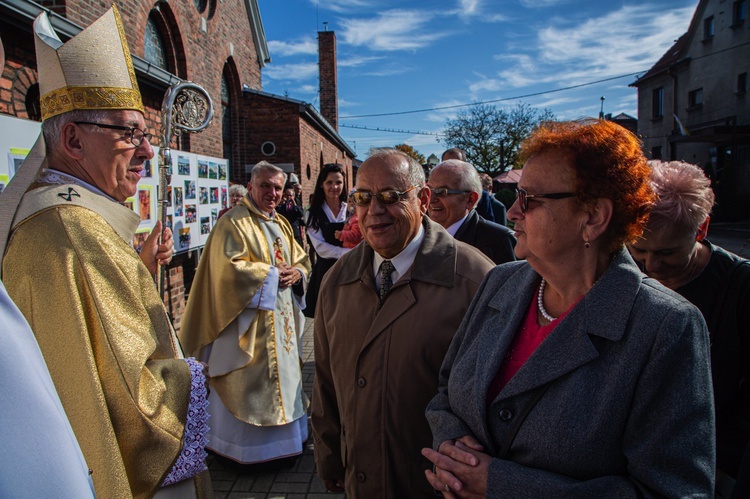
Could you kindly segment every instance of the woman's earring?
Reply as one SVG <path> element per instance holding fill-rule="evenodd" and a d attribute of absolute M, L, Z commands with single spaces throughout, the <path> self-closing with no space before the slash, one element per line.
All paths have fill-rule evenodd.
<path fill-rule="evenodd" d="M 585 248 L 588 249 L 590 248 L 590 243 L 588 239 L 586 239 L 584 245 Z"/>

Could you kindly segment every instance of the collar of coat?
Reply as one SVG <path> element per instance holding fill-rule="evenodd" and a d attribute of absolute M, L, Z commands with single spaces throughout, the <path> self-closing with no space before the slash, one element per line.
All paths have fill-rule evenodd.
<path fill-rule="evenodd" d="M 406 279 L 418 280 L 451 288 L 454 284 L 456 269 L 457 247 L 455 239 L 436 223 L 430 220 L 427 216 L 423 216 L 422 223 L 424 230 L 424 239 L 417 253 L 413 264 L 405 275 Z M 336 281 L 337 286 L 357 281 L 367 275 L 372 275 L 372 262 L 374 251 L 365 241 L 341 258 L 346 260 L 346 265 L 342 265 Z"/>

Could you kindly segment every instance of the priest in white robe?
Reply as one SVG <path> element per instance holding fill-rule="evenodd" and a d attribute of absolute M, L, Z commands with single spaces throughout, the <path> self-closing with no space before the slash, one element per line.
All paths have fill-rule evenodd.
<path fill-rule="evenodd" d="M 190 293 L 179 337 L 183 348 L 208 364 L 211 378 L 209 450 L 242 464 L 258 463 L 300 454 L 307 435 L 307 400 L 302 389 L 301 342 L 304 319 L 301 311 L 304 306 L 303 286 L 310 269 L 308 256 L 295 240 L 290 223 L 274 211 L 282 196 L 286 175 L 280 168 L 263 161 L 253 168 L 247 197 L 218 220 L 206 243 Z"/>

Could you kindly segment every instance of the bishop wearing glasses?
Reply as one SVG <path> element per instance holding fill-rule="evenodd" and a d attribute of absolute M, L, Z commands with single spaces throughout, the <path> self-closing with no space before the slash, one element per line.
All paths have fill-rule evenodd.
<path fill-rule="evenodd" d="M 34 28 L 43 121 L 41 138 L 0 198 L 3 214 L 15 214 L 11 226 L 2 226 L 0 248 L 5 250 L 2 268 L 5 285 L 35 334 L 55 386 L 89 468 L 97 497 L 113 498 L 180 497 L 212 497 L 212 490 L 204 458 L 208 414 L 205 367 L 194 359 L 184 359 L 152 277 L 159 265 L 167 262 L 173 253 L 171 235 L 167 230 L 159 243 L 159 222 L 138 256 L 131 243 L 140 218 L 121 203 L 134 194 L 145 162 L 154 156 L 144 120 L 144 110 L 118 11 L 114 6 L 93 24 L 63 45 L 43 12 L 35 21 Z M 4 240 L 10 229 L 8 248 Z"/>
<path fill-rule="evenodd" d="M 345 490 L 348 497 L 435 497 L 424 473 L 432 464 L 420 455 L 421 446 L 431 444 L 432 438 L 424 413 L 427 403 L 437 392 L 438 372 L 452 338 L 485 274 L 493 267 L 492 261 L 476 249 L 457 240 L 426 216 L 431 194 L 420 164 L 396 149 L 376 149 L 359 168 L 353 200 L 365 241 L 340 258 L 324 278 L 315 314 L 315 356 L 316 370 L 312 402 L 312 419 L 317 469 L 328 490 L 338 492 Z"/>

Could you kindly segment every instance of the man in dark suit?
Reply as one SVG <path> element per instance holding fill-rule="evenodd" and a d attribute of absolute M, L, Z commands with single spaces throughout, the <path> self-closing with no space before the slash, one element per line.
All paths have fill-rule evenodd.
<path fill-rule="evenodd" d="M 484 219 L 474 208 L 481 195 L 482 189 L 480 178 L 475 168 L 469 163 L 457 160 L 447 160 L 437 165 L 432 171 L 428 182 L 432 195 L 428 209 L 429 218 L 441 225 L 457 239 L 473 246 L 481 251 L 497 264 L 515 260 L 514 249 L 516 241 L 512 231 L 504 226 Z"/>

